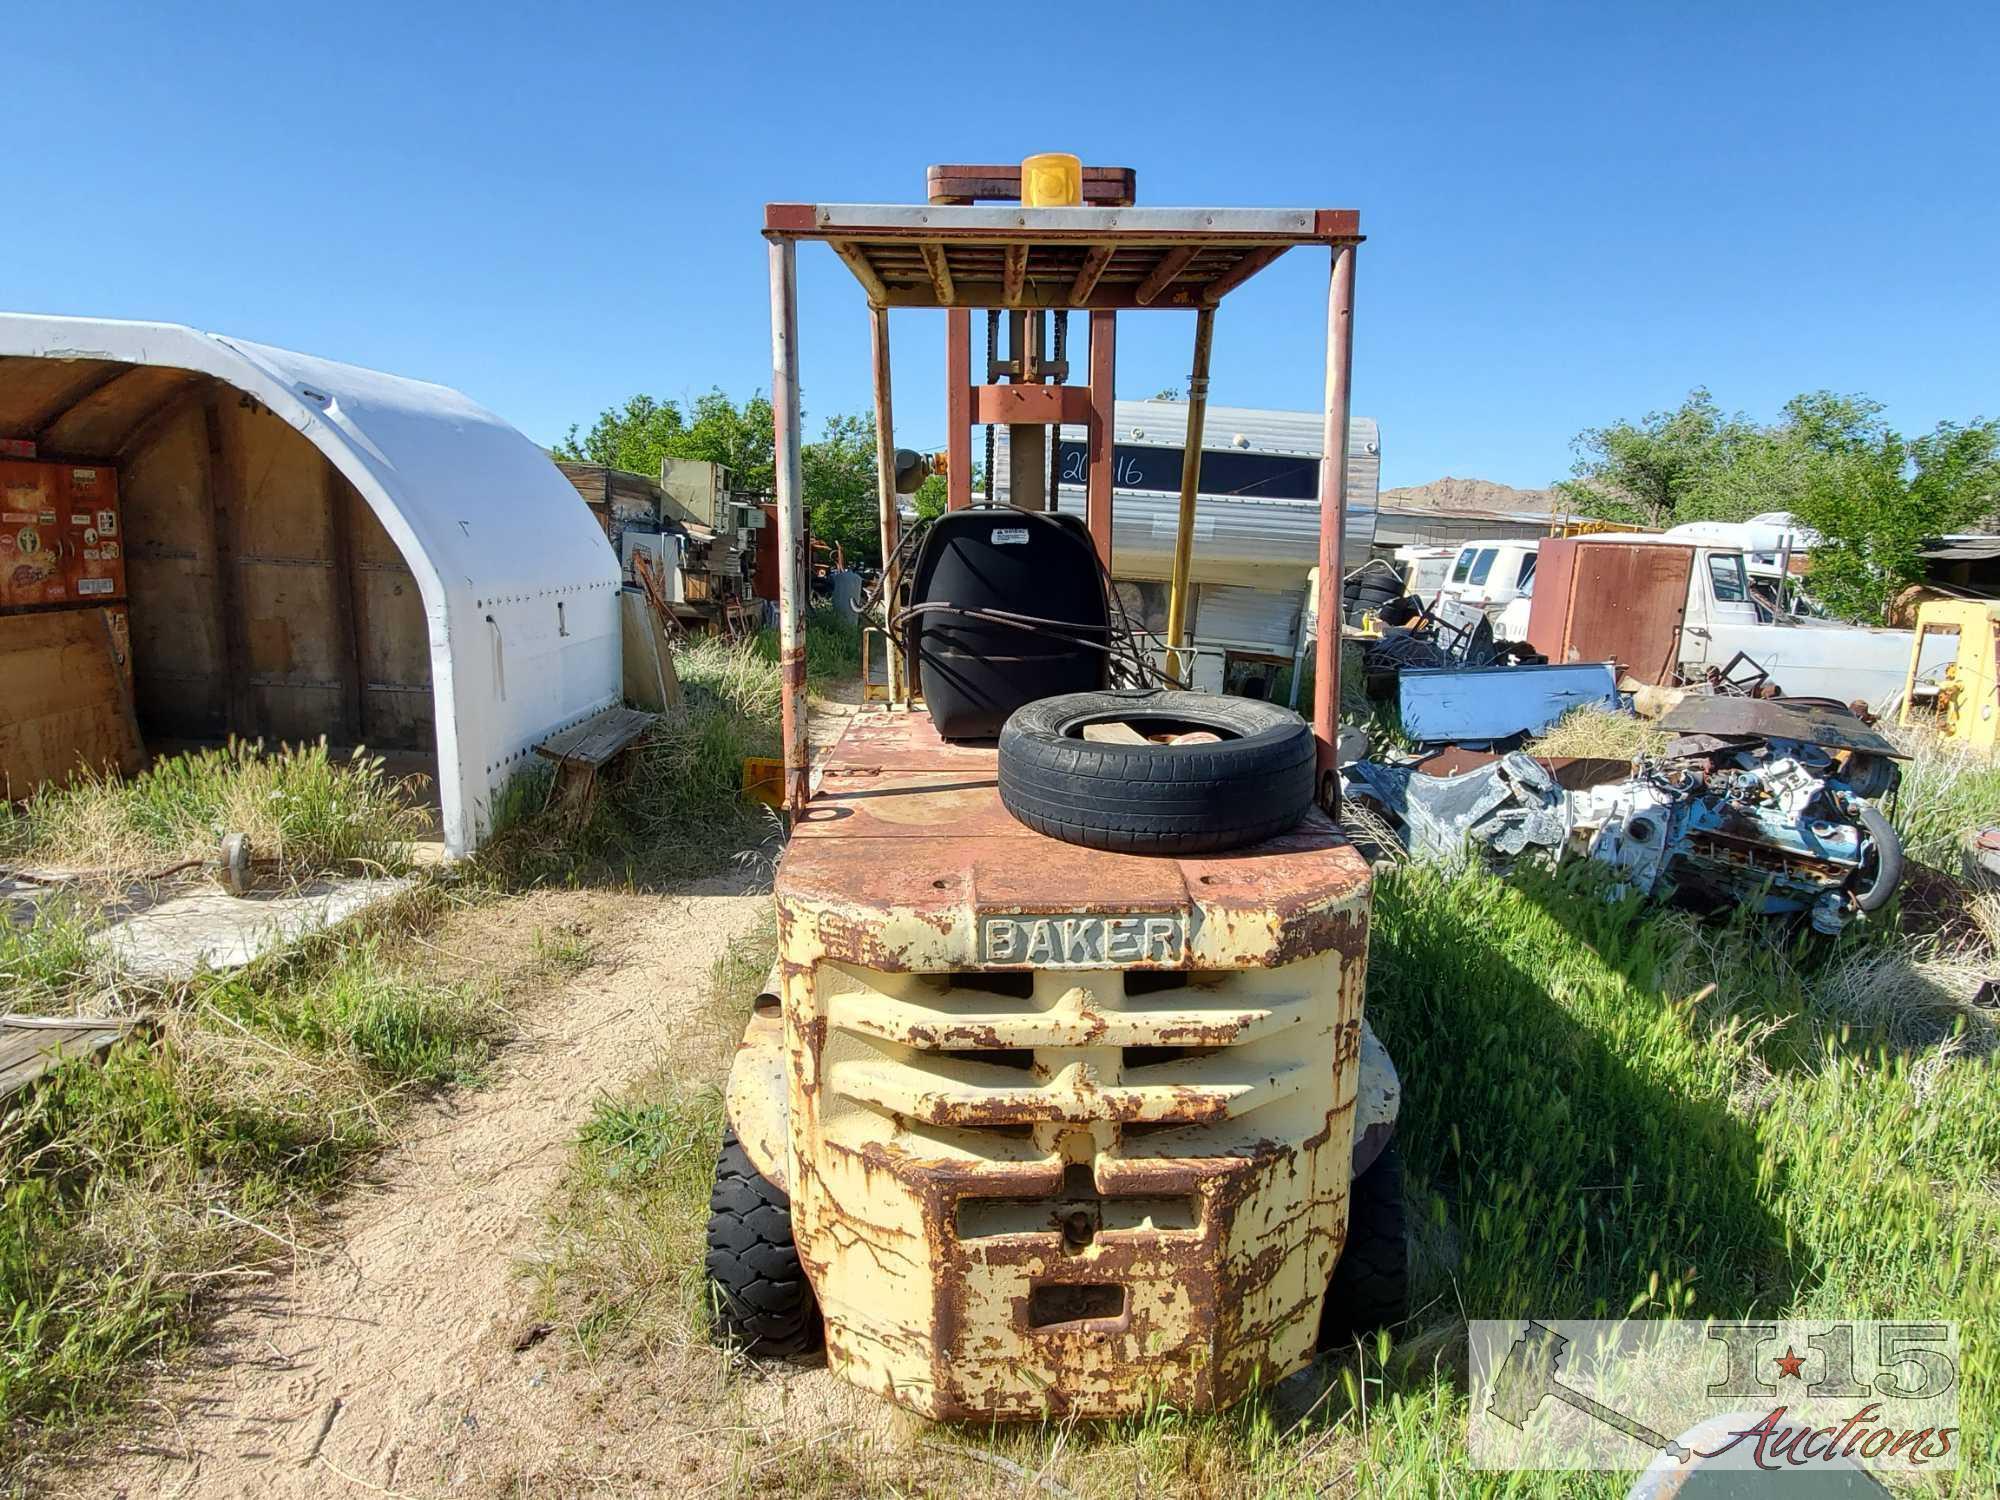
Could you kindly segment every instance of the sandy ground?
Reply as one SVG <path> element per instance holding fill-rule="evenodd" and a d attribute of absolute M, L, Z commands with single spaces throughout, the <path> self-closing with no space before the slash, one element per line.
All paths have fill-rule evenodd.
<path fill-rule="evenodd" d="M 83 1466 L 42 1478 L 49 1492 L 134 1497 L 517 1494 L 549 1469 L 587 1394 L 588 1372 L 551 1371 L 553 1348 L 520 1350 L 529 1292 L 517 1264 L 533 1247 L 580 1122 L 600 1094 L 614 1091 L 653 1061 L 677 1021 L 699 1006 L 714 959 L 761 918 L 768 896 L 727 892 L 664 897 L 578 892 L 520 898 L 515 923 L 581 922 L 593 943 L 597 960 L 556 992 L 523 1006 L 520 1038 L 498 1058 L 491 1085 L 426 1104 L 368 1178 L 339 1201 L 321 1239 L 286 1277 L 236 1301 L 195 1354 L 155 1379 L 138 1404 L 139 1417 Z M 659 1470 L 651 1492 L 676 1488 Z"/>

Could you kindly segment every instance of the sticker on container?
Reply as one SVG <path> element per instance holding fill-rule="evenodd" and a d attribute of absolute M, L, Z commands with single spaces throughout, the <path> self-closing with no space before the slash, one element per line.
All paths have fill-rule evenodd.
<path fill-rule="evenodd" d="M 10 554 L 16 550 L 17 544 L 15 535 L 11 532 L 0 530 L 0 554 Z"/>
<path fill-rule="evenodd" d="M 88 524 L 88 518 L 72 518 L 77 522 L 85 525 L 83 540 L 86 546 L 94 545 L 99 540 L 97 530 Z"/>
<path fill-rule="evenodd" d="M 53 526 L 57 524 L 57 514 L 53 511 L 41 511 L 37 518 L 40 524 Z"/>
<path fill-rule="evenodd" d="M 21 554 L 28 555 L 38 553 L 41 549 L 41 541 L 38 531 L 31 526 L 22 528 L 15 537 Z"/>
<path fill-rule="evenodd" d="M 37 519 L 34 512 L 0 512 L 0 524 L 11 525 L 32 524 Z"/>
<path fill-rule="evenodd" d="M 94 547 L 86 547 L 83 551 L 82 556 L 87 561 L 93 562 L 101 560 L 101 554 L 99 549 Z"/>
<path fill-rule="evenodd" d="M 105 542 L 101 548 L 102 557 L 108 561 L 116 561 L 120 555 L 120 546 L 115 542 Z"/>
<path fill-rule="evenodd" d="M 114 581 L 109 578 L 84 578 L 77 581 L 78 594 L 107 594 L 114 591 Z"/>
<path fill-rule="evenodd" d="M 92 516 L 88 513 L 72 513 L 70 517 L 70 525 L 78 527 L 89 527 L 92 523 Z"/>
<path fill-rule="evenodd" d="M 97 470 L 93 468 L 72 468 L 72 482 L 79 487 L 86 487 L 95 486 L 97 479 Z"/>
<path fill-rule="evenodd" d="M 998 528 L 989 533 L 993 545 L 1023 545 L 1028 543 L 1030 534 L 1028 528 Z"/>
<path fill-rule="evenodd" d="M 116 512 L 109 510 L 98 510 L 96 514 L 96 528 L 102 536 L 108 537 L 116 534 L 117 528 L 117 519 Z"/>

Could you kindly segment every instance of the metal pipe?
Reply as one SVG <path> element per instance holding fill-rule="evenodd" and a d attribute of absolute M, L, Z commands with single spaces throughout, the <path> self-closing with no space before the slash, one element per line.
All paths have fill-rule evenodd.
<path fill-rule="evenodd" d="M 1106 573 L 1110 574 L 1113 554 L 1113 504 L 1116 312 L 1092 311 L 1089 315 L 1089 375 L 1092 415 L 1087 430 L 1087 481 L 1086 510 L 1089 528 Z"/>
<path fill-rule="evenodd" d="M 1320 514 L 1318 609 L 1316 623 L 1316 665 L 1313 722 L 1316 741 L 1320 804 L 1337 819 L 1339 810 L 1339 782 L 1337 766 L 1338 717 L 1340 697 L 1340 652 L 1344 594 L 1342 558 L 1347 501 L 1348 467 L 1347 460 L 1351 402 L 1352 327 L 1355 279 L 1355 246 L 1345 244 L 1332 250 L 1327 325 L 1323 450 L 1318 487 Z"/>
<path fill-rule="evenodd" d="M 894 441 L 888 308 L 870 305 L 873 367 L 880 540 L 883 572 L 880 597 L 885 601 L 886 677 L 891 699 L 899 699 L 900 663 L 892 633 L 887 630 L 886 612 L 895 597 L 894 559 L 900 531 Z"/>
<path fill-rule="evenodd" d="M 1192 656 L 1186 649 L 1185 630 L 1197 495 L 1200 475 L 1208 379 L 1215 309 L 1206 305 L 1197 311 L 1192 365 L 1187 396 L 1188 407 L 1166 636 L 1169 649 L 1168 672 L 1185 687 Z"/>
<path fill-rule="evenodd" d="M 809 791 L 809 765 L 803 608 L 808 588 L 800 462 L 800 396 L 797 361 L 796 242 L 781 238 L 770 245 L 770 282 L 772 327 L 775 496 L 779 535 L 779 615 L 783 754 L 786 810 L 795 819 L 802 816 Z"/>
<path fill-rule="evenodd" d="M 948 507 L 953 510 L 969 508 L 972 502 L 971 471 L 971 420 L 970 369 L 971 347 L 970 308 L 947 309 L 947 348 L 946 363 L 948 436 L 947 440 L 948 470 L 947 477 Z"/>

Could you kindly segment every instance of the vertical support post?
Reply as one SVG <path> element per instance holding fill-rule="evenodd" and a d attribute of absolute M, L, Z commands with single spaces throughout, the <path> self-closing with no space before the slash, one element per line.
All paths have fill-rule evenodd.
<path fill-rule="evenodd" d="M 1332 816 L 1339 817 L 1339 783 L 1337 760 L 1341 633 L 1343 620 L 1343 546 L 1347 504 L 1348 452 L 1351 400 L 1352 329 L 1355 277 L 1355 246 L 1345 245 L 1332 250 L 1327 322 L 1323 447 L 1318 489 L 1320 513 L 1318 612 L 1316 622 L 1316 664 L 1313 721 L 1317 753 L 1319 803 Z"/>
<path fill-rule="evenodd" d="M 971 356 L 970 308 L 954 307 L 947 309 L 947 344 L 946 371 L 948 414 L 947 477 L 949 510 L 969 509 L 972 500 L 970 360 Z"/>
<path fill-rule="evenodd" d="M 778 238 L 770 244 L 775 483 L 780 575 L 779 615 L 783 754 L 786 811 L 795 819 L 802 815 L 809 791 L 805 645 L 802 614 L 806 595 L 806 536 L 802 502 L 800 456 L 800 394 L 797 361 L 796 241 Z"/>
<path fill-rule="evenodd" d="M 1183 687 L 1188 684 L 1192 663 L 1191 653 L 1187 653 L 1186 625 L 1197 497 L 1200 473 L 1208 379 L 1215 311 L 1211 305 L 1197 310 L 1193 358 L 1189 382 L 1187 419 L 1167 627 L 1170 672 Z"/>
<path fill-rule="evenodd" d="M 1086 515 L 1088 526 L 1102 564 L 1109 573 L 1113 554 L 1113 488 L 1115 433 L 1116 312 L 1106 310 L 1089 313 L 1089 379 L 1091 415 L 1086 444 L 1088 455 Z"/>
<path fill-rule="evenodd" d="M 329 537 L 332 567 L 331 588 L 342 695 L 341 714 L 342 733 L 351 745 L 363 743 L 363 695 L 365 686 L 361 669 L 361 632 L 358 622 L 359 609 L 350 510 L 350 485 L 329 460 L 322 459 L 329 523 Z"/>
<path fill-rule="evenodd" d="M 215 574 L 217 623 L 224 655 L 226 681 L 222 690 L 226 732 L 249 740 L 262 734 L 261 703 L 249 680 L 247 633 L 236 554 L 237 529 L 234 514 L 242 478 L 227 433 L 227 417 L 222 405 L 227 388 L 217 384 L 208 391 L 204 407 L 212 544 Z"/>
<path fill-rule="evenodd" d="M 896 482 L 888 308 L 870 305 L 873 368 L 880 540 L 883 566 L 881 597 L 884 603 L 885 668 L 891 699 L 900 699 L 900 661 L 886 615 L 892 609 L 895 590 L 893 563 L 900 530 Z"/>

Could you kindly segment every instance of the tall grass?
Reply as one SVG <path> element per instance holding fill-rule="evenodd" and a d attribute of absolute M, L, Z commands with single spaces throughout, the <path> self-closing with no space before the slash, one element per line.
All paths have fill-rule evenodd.
<path fill-rule="evenodd" d="M 261 742 L 232 740 L 224 747 L 165 757 L 134 778 L 90 773 L 65 786 L 45 785 L 16 810 L 0 811 L 0 855 L 128 875 L 182 860 L 212 857 L 224 833 L 247 833 L 255 856 L 277 860 L 285 875 L 296 878 L 358 867 L 400 868 L 407 862 L 409 842 L 427 828 L 430 816 L 415 802 L 413 785 L 388 775 L 382 760 L 357 749 L 346 761 L 334 758 L 323 739 L 310 745 L 284 745 L 268 753 Z"/>
<path fill-rule="evenodd" d="M 1653 722 L 1629 713 L 1597 705 L 1583 705 L 1572 709 L 1526 747 L 1530 754 L 1544 756 L 1586 757 L 1631 760 L 1642 754 L 1658 754 L 1669 738 Z"/>
<path fill-rule="evenodd" d="M 1889 802 L 1889 810 L 1908 857 L 1955 875 L 1960 866 L 1960 840 L 1968 833 L 2000 823 L 2000 761 L 1989 755 L 1964 749 L 1943 736 L 1924 729 L 1903 730 L 1897 735 L 1910 758 L 1901 763 L 1901 786 Z"/>
<path fill-rule="evenodd" d="M 572 878 L 593 867 L 635 882 L 656 883 L 708 874 L 727 866 L 748 848 L 774 848 L 781 831 L 767 809 L 741 796 L 744 759 L 780 755 L 782 692 L 776 633 L 733 642 L 714 636 L 681 641 L 673 655 L 685 702 L 680 713 L 665 717 L 619 761 L 579 835 L 562 824 L 559 812 L 528 812 L 494 852 L 490 865 L 521 881 Z M 859 628 L 826 610 L 807 616 L 808 681 L 825 689 L 854 679 L 859 669 Z M 539 808 L 548 785 L 543 778 L 522 789 L 518 802 Z"/>
<path fill-rule="evenodd" d="M 101 1061 L 66 1064 L 0 1110 L 0 1466 L 40 1431 L 86 1420 L 113 1403 L 134 1358 L 171 1351 L 197 1334 L 216 1293 L 238 1280 L 266 1277 L 292 1234 L 289 1223 L 340 1182 L 356 1158 L 380 1143 L 403 1091 L 477 1079 L 502 1024 L 494 997 L 484 986 L 441 981 L 378 937 L 335 932 L 225 976 L 203 974 L 177 986 L 123 997 L 147 1011 L 149 1023 Z M 52 906 L 30 924 L 0 931 L 0 974 L 9 985 L 8 1004 L 65 1014 L 93 997 L 96 980 L 80 942 L 86 922 Z"/>

